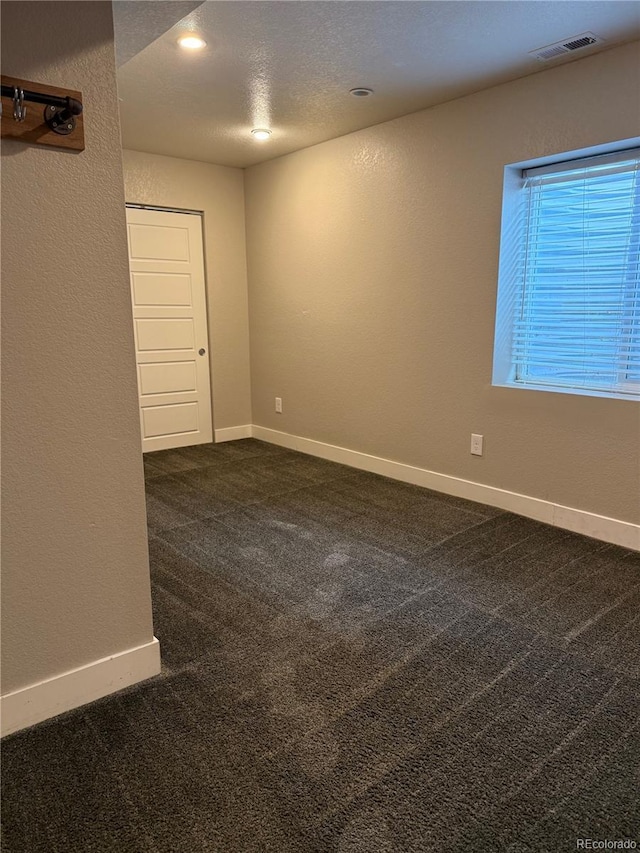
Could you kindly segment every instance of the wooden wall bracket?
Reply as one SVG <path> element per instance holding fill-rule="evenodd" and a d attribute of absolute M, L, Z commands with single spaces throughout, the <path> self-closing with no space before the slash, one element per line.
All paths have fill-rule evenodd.
<path fill-rule="evenodd" d="M 27 143 L 82 151 L 85 147 L 81 92 L 47 85 L 3 75 L 0 79 L 2 86 L 18 87 L 26 92 L 33 92 L 43 96 L 42 102 L 32 102 L 25 97 L 24 104 L 26 115 L 23 121 L 17 121 L 14 117 L 14 99 L 3 94 L 1 98 L 2 112 L 0 123 L 0 137 L 5 138 L 13 138 Z M 63 122 L 57 120 L 62 106 L 54 107 L 46 104 L 46 98 L 51 96 L 60 100 L 73 99 L 68 101 L 74 114 Z"/>

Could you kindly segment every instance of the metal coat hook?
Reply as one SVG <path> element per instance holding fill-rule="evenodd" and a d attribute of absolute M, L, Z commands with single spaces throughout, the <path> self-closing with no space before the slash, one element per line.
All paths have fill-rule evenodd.
<path fill-rule="evenodd" d="M 4 109 L 4 116 L 0 108 L 0 137 L 14 139 L 30 145 L 40 145 L 83 152 L 85 146 L 82 91 L 40 83 L 2 74 L 0 78 L 1 105 Z"/>
<path fill-rule="evenodd" d="M 73 97 L 52 95 L 24 89 L 16 85 L 11 86 L 2 84 L 2 96 L 12 97 L 13 105 L 13 118 L 18 122 L 24 122 L 27 114 L 27 109 L 23 102 L 28 101 L 45 105 L 44 120 L 51 130 L 60 135 L 68 135 L 76 128 L 76 117 L 82 113 L 83 109 L 82 103 Z"/>
<path fill-rule="evenodd" d="M 17 122 L 22 122 L 26 119 L 27 109 L 24 105 L 25 98 L 23 89 L 15 86 L 13 90 L 13 117 Z"/>

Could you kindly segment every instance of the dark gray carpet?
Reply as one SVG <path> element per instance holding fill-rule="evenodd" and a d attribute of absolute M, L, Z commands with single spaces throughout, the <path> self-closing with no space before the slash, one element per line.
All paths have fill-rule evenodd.
<path fill-rule="evenodd" d="M 640 840 L 640 752 L 639 723 L 640 555 L 512 515 L 248 440 L 154 454 L 145 458 L 156 634 L 161 642 L 165 670 L 159 678 L 6 739 L 3 751 L 4 853 L 262 851 L 281 853 L 571 852 L 579 838 Z"/>

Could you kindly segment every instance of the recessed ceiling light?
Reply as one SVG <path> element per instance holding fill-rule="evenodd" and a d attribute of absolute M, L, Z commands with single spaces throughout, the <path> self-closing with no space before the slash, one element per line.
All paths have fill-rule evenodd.
<path fill-rule="evenodd" d="M 355 97 L 367 97 L 373 94 L 373 90 L 369 88 L 363 87 L 357 87 L 350 90 L 350 94 Z"/>
<path fill-rule="evenodd" d="M 253 129 L 251 132 L 254 137 L 259 140 L 266 140 L 271 136 L 271 131 L 266 129 Z"/>
<path fill-rule="evenodd" d="M 179 37 L 178 42 L 181 47 L 190 50 L 197 50 L 202 48 L 206 46 L 206 42 L 201 38 L 197 36 L 184 36 L 180 38 Z"/>

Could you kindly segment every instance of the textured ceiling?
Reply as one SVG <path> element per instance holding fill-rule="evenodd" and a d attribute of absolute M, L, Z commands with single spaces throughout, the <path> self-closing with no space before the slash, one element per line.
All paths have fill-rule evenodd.
<path fill-rule="evenodd" d="M 451 0 L 447 2 L 379 2 L 334 0 L 293 2 L 208 0 L 119 69 L 123 142 L 125 148 L 243 167 L 503 82 L 546 69 L 565 61 L 564 57 L 543 65 L 527 55 L 528 51 L 590 30 L 607 40 L 604 45 L 568 56 L 573 61 L 598 50 L 640 38 L 640 3 L 611 0 L 512 2 Z M 208 42 L 205 50 L 190 54 L 177 46 L 177 38 L 185 31 L 201 34 Z M 253 127 L 270 127 L 273 136 L 266 142 L 256 142 L 249 133 Z M 374 88 L 373 97 L 357 99 L 347 93 L 356 85 Z M 173 3 L 142 2 L 119 5 L 144 7 L 180 5 Z M 146 16 L 138 10 L 139 28 L 144 31 Z M 158 23 L 149 10 L 150 25 Z"/>
<path fill-rule="evenodd" d="M 119 67 L 145 48 L 201 4 L 203 0 L 151 0 L 113 0 L 116 53 L 116 62 Z"/>

